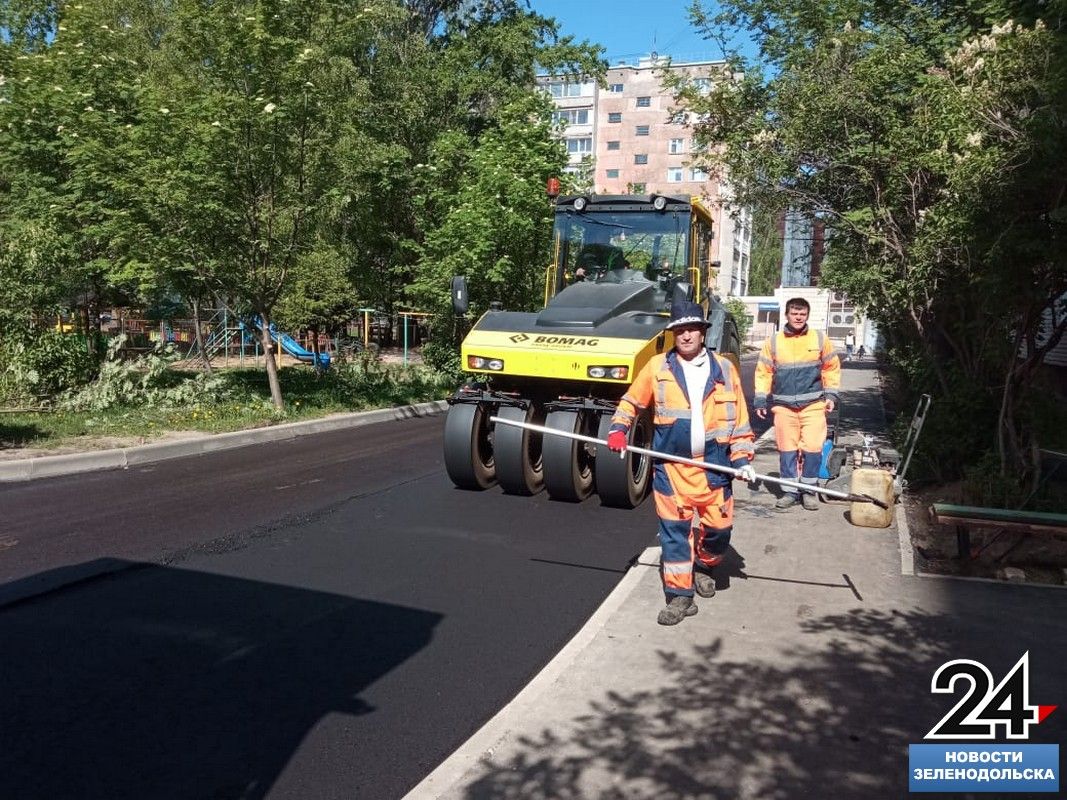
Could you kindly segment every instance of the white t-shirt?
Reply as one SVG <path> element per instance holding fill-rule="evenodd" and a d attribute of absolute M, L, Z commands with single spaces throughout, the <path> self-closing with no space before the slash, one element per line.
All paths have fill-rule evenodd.
<path fill-rule="evenodd" d="M 710 359 L 706 349 L 690 360 L 679 357 L 680 362 L 685 380 L 691 411 L 691 446 L 693 458 L 700 458 L 704 455 L 705 439 L 705 429 L 703 417 L 703 407 L 704 390 L 711 372 Z"/>

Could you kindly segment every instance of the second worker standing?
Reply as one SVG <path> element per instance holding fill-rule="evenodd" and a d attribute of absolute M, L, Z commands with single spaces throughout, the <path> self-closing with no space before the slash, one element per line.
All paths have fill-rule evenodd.
<path fill-rule="evenodd" d="M 804 298 L 793 298 L 786 302 L 786 325 L 763 344 L 755 372 L 754 411 L 761 419 L 765 419 L 769 406 L 772 413 L 777 448 L 779 452 L 781 477 L 814 486 L 818 482 L 823 450 L 827 437 L 827 415 L 836 407 L 840 382 L 840 363 L 832 344 L 823 332 L 810 330 L 807 323 L 810 311 L 809 303 Z M 810 492 L 796 493 L 788 490 L 777 502 L 776 507 L 784 510 L 801 503 L 806 510 L 818 510 L 817 496 Z"/>

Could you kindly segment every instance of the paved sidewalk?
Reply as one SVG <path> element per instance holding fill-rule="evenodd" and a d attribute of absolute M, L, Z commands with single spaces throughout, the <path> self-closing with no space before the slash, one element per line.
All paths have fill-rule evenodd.
<path fill-rule="evenodd" d="M 847 522 L 848 503 L 823 503 L 817 512 L 773 510 L 774 492 L 737 488 L 736 526 L 730 556 L 718 573 L 719 593 L 712 599 L 697 598 L 700 613 L 671 628 L 657 625 L 655 619 L 663 601 L 657 569 L 658 549 L 650 549 L 578 635 L 518 697 L 409 794 L 409 798 L 613 798 L 893 798 L 907 795 L 908 743 L 917 743 L 959 699 L 930 693 L 931 675 L 947 659 L 969 658 L 984 662 L 998 679 L 1029 649 L 1031 703 L 1067 704 L 1067 591 L 1043 588 L 903 576 L 898 528 L 862 529 Z M 874 366 L 852 363 L 843 370 L 841 438 L 857 440 L 860 431 L 884 435 L 885 423 Z M 1062 708 L 1032 733 L 1031 742 L 1061 742 L 1067 738 L 1067 715 Z M 759 473 L 778 473 L 773 441 L 764 440 L 755 462 Z"/>

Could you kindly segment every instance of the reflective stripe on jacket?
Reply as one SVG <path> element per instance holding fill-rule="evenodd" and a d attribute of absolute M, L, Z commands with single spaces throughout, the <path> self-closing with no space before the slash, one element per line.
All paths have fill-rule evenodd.
<path fill-rule="evenodd" d="M 840 382 L 840 362 L 828 338 L 821 332 L 806 329 L 803 333 L 792 334 L 782 331 L 775 334 L 764 343 L 756 366 L 754 408 L 767 408 L 769 403 L 794 409 L 800 409 L 822 399 L 837 399 Z"/>
<path fill-rule="evenodd" d="M 636 416 L 653 404 L 654 435 L 652 449 L 669 454 L 694 458 L 690 436 L 692 415 L 684 376 L 677 352 L 673 351 L 654 357 L 639 373 L 619 404 L 609 430 L 628 430 Z M 754 439 L 737 369 L 728 360 L 709 351 L 711 369 L 704 393 L 703 413 L 705 444 L 702 460 L 717 465 L 739 467 L 749 463 L 754 454 Z M 728 485 L 732 479 L 724 474 L 667 462 L 680 482 L 679 488 L 703 494 L 710 488 Z"/>

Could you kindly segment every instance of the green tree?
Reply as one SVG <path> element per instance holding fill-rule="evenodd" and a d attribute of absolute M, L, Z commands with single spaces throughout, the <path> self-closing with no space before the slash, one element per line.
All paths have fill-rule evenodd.
<path fill-rule="evenodd" d="M 980 425 L 958 435 L 952 466 L 956 471 L 996 441 L 1004 475 L 1033 474 L 1033 431 L 1021 406 L 1042 351 L 1062 336 L 1063 325 L 1040 347 L 1034 338 L 1039 317 L 1067 287 L 1061 223 L 1066 165 L 1061 35 L 1042 24 L 1024 26 L 1000 19 L 986 21 L 986 6 L 861 1 L 843 5 L 812 5 L 783 0 L 727 0 L 716 17 L 695 5 L 694 20 L 711 34 L 721 25 L 751 27 L 770 70 L 766 76 L 752 65 L 732 62 L 706 97 L 680 85 L 679 97 L 703 117 L 696 133 L 708 148 L 708 168 L 728 172 L 742 202 L 773 211 L 796 209 L 825 219 L 832 243 L 824 263 L 823 283 L 846 292 L 901 346 L 918 349 L 924 371 L 934 379 L 944 418 L 986 418 L 997 435 L 982 442 Z M 1028 358 L 1018 360 L 1018 344 L 1029 342 Z"/>
<path fill-rule="evenodd" d="M 550 257 L 551 208 L 544 187 L 548 177 L 560 174 L 566 162 L 565 150 L 550 135 L 547 99 L 532 95 L 503 112 L 499 127 L 486 131 L 476 144 L 460 132 L 442 138 L 431 162 L 423 168 L 429 203 L 452 205 L 439 226 L 428 232 L 418 273 L 411 286 L 412 301 L 425 310 L 444 312 L 449 304 L 449 282 L 452 275 L 467 275 L 473 308 L 484 310 L 493 299 L 512 309 L 532 309 L 543 297 L 546 270 Z M 461 163 L 462 179 L 458 188 L 447 186 L 435 191 L 434 175 L 444 170 L 454 170 Z"/>
<path fill-rule="evenodd" d="M 749 295 L 771 295 L 781 282 L 781 274 L 783 253 L 782 238 L 778 225 L 778 215 L 768 210 L 759 207 L 754 214 L 749 283 Z"/>
<path fill-rule="evenodd" d="M 287 329 L 307 328 L 311 334 L 316 367 L 319 363 L 319 333 L 334 334 L 355 314 L 358 307 L 357 296 L 349 277 L 349 267 L 345 255 L 327 247 L 319 247 L 300 257 L 295 264 L 292 281 L 280 300 L 275 313 L 278 324 Z"/>

